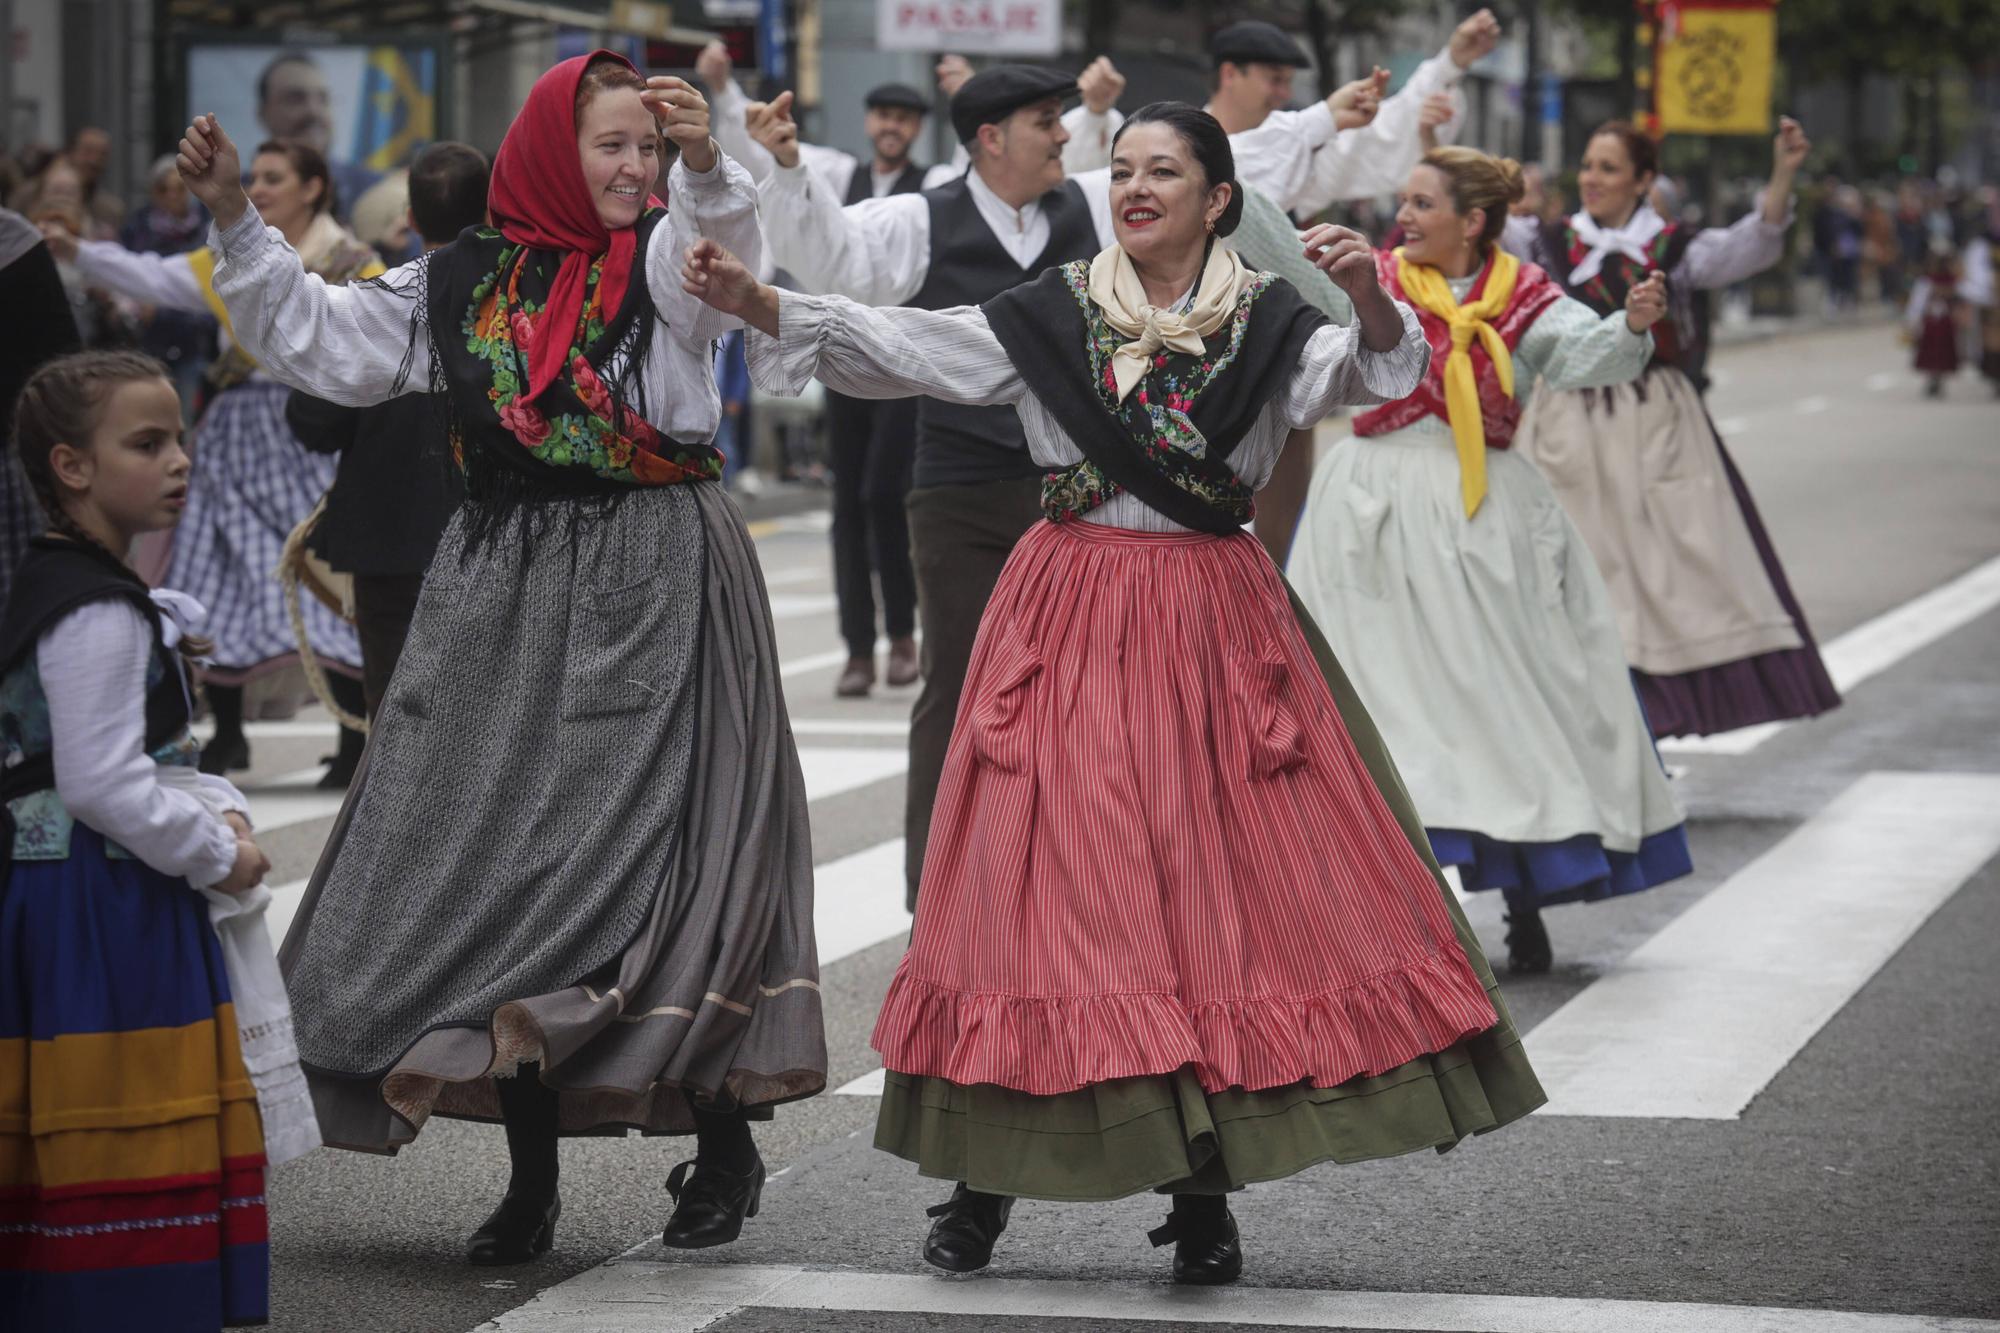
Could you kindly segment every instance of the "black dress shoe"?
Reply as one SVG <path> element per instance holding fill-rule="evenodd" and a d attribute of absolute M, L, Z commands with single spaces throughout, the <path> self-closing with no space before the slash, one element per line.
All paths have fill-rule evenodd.
<path fill-rule="evenodd" d="M 251 766 L 250 751 L 246 738 L 240 734 L 232 737 L 216 737 L 203 747 L 198 762 L 198 770 L 205 774 L 218 775 L 247 769 Z"/>
<path fill-rule="evenodd" d="M 1504 918 L 1508 926 L 1505 941 L 1508 950 L 1510 971 L 1516 974 L 1540 974 L 1549 972 L 1552 967 L 1552 946 L 1540 913 L 1533 908 L 1507 913 Z"/>
<path fill-rule="evenodd" d="M 963 1183 L 958 1184 L 949 1200 L 926 1210 L 926 1215 L 937 1219 L 929 1233 L 922 1251 L 927 1262 L 945 1271 L 964 1273 L 980 1270 L 990 1264 L 994 1245 L 1008 1223 L 1013 1197 L 972 1191 Z"/>
<path fill-rule="evenodd" d="M 669 1175 L 666 1188 L 677 1204 L 662 1236 L 662 1244 L 668 1248 L 695 1249 L 724 1245 L 738 1239 L 745 1219 L 756 1216 L 767 1171 L 760 1159 L 751 1171 L 740 1175 L 696 1161 L 680 1163 Z"/>
<path fill-rule="evenodd" d="M 552 1248 L 556 1222 L 562 1210 L 559 1197 L 542 1202 L 509 1193 L 482 1226 L 467 1240 L 466 1261 L 475 1266 L 503 1266 L 527 1263 Z"/>
<path fill-rule="evenodd" d="M 1197 1221 L 1177 1211 L 1170 1214 L 1166 1223 L 1148 1233 L 1148 1238 L 1156 1248 L 1174 1242 L 1173 1280 L 1177 1283 L 1191 1285 L 1219 1285 L 1235 1281 L 1242 1273 L 1243 1258 L 1239 1232 L 1233 1216 L 1225 1206 L 1218 1219 Z"/>

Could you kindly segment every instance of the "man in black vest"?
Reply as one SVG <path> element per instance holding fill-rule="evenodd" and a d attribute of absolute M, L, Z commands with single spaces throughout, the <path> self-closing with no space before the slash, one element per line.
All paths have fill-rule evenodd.
<path fill-rule="evenodd" d="M 1095 165 L 1082 152 L 1108 153 L 1110 109 L 1123 78 L 1095 79 L 1090 103 L 1065 121 L 1061 104 L 1080 90 L 1072 77 L 1036 67 L 999 65 L 967 80 L 951 103 L 952 126 L 971 157 L 967 174 L 918 194 L 847 205 L 803 165 L 787 96 L 749 112 L 749 129 L 779 165 L 760 185 L 763 224 L 773 258 L 811 292 L 837 292 L 868 303 L 938 309 L 983 302 L 1059 263 L 1093 257 L 1113 239 L 1108 191 L 1087 192 L 1064 175 Z M 1040 516 L 1040 472 L 1029 455 L 1019 417 L 1011 407 L 965 407 L 922 398 L 908 511 L 923 631 L 923 688 L 912 715 L 906 825 L 908 900 L 914 905 L 934 799 L 979 619 L 1015 542 Z M 1083 147 L 1065 154 L 1074 136 Z"/>

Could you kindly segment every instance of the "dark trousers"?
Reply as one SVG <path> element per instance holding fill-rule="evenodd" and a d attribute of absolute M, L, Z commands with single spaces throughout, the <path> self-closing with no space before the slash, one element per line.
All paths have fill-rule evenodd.
<path fill-rule="evenodd" d="M 877 634 L 875 580 L 880 579 L 883 629 L 891 639 L 907 637 L 914 633 L 917 589 L 910 556 L 910 533 L 904 505 L 909 490 L 916 429 L 916 399 L 878 401 L 857 399 L 829 391 L 826 396 L 833 483 L 833 565 L 841 634 L 852 657 L 873 657 Z"/>
<path fill-rule="evenodd" d="M 382 702 L 408 634 L 423 581 L 423 574 L 405 575 L 355 575 L 355 619 L 363 660 L 363 689 L 367 716 L 372 722 Z"/>
<path fill-rule="evenodd" d="M 908 906 L 914 911 L 935 800 L 979 623 L 1004 566 L 1016 543 L 1042 516 L 1039 477 L 972 484 L 918 488 L 910 492 L 907 506 L 923 632 L 921 651 L 922 688 L 912 713 L 906 813 L 906 877 Z"/>

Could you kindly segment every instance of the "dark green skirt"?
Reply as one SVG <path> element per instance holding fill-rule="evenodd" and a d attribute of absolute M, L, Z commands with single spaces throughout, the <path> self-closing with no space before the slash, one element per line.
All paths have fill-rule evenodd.
<path fill-rule="evenodd" d="M 1220 1194 L 1253 1182 L 1286 1177 L 1322 1162 L 1354 1163 L 1431 1148 L 1442 1153 L 1467 1136 L 1489 1131 L 1531 1113 L 1546 1100 L 1482 951 L 1432 854 L 1425 831 L 1377 732 L 1323 636 L 1287 585 L 1295 615 L 1326 680 L 1349 735 L 1412 846 L 1433 876 L 1463 948 L 1499 1017 L 1494 1029 L 1382 1074 L 1323 1089 L 1303 1085 L 1206 1093 L 1191 1066 L 1172 1073 L 1114 1080 L 1065 1094 L 1041 1097 L 993 1085 L 962 1086 L 940 1078 L 887 1074 L 875 1146 L 917 1164 L 923 1174 L 999 1194 L 1063 1201 L 1104 1201 L 1151 1189 Z"/>

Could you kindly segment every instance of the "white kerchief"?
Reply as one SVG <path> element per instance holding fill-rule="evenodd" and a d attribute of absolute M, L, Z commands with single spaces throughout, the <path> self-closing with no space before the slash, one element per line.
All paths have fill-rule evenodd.
<path fill-rule="evenodd" d="M 1198 356 L 1206 349 L 1203 339 L 1221 329 L 1236 307 L 1244 284 L 1253 275 L 1231 248 L 1221 245 L 1212 246 L 1198 283 L 1192 307 L 1186 311 L 1159 308 L 1147 302 L 1141 282 L 1128 255 L 1116 244 L 1101 252 L 1091 264 L 1088 292 L 1111 328 L 1131 340 L 1116 348 L 1111 363 L 1120 402 L 1144 376 L 1156 354 L 1165 348 Z"/>
<path fill-rule="evenodd" d="M 1646 248 L 1667 224 L 1648 203 L 1642 202 L 1629 220 L 1619 228 L 1605 228 L 1595 222 L 1585 210 L 1580 210 L 1569 219 L 1580 240 L 1590 247 L 1589 253 L 1571 269 L 1568 282 L 1573 287 L 1587 283 L 1598 275 L 1606 258 L 1614 252 L 1623 254 L 1639 263 L 1647 263 Z"/>

